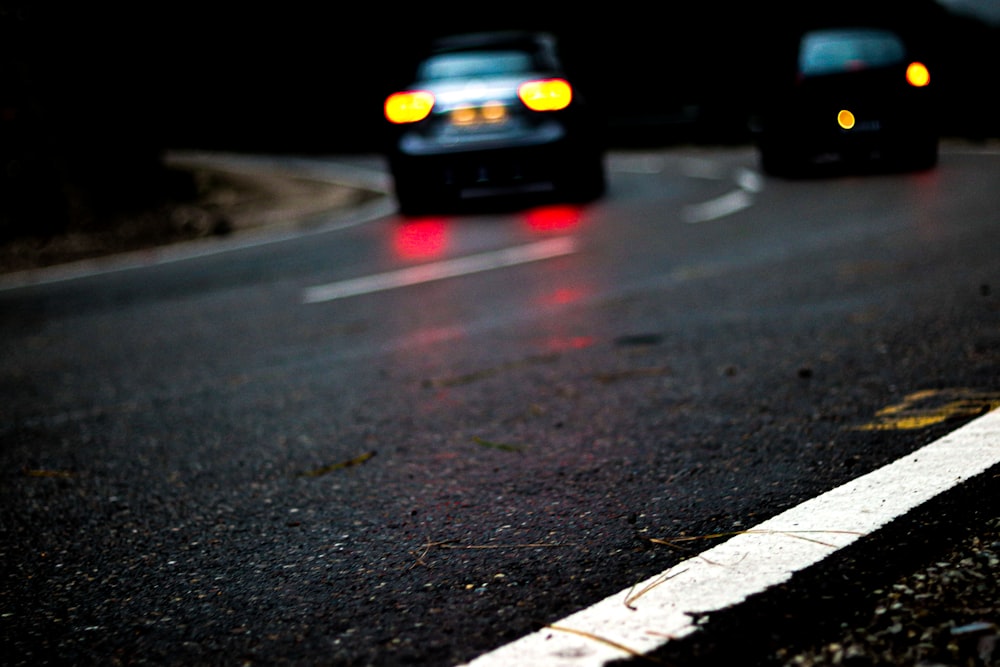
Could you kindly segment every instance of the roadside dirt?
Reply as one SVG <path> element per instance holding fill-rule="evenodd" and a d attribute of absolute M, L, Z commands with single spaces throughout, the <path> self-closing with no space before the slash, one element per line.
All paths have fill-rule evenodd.
<path fill-rule="evenodd" d="M 147 206 L 127 211 L 105 211 L 61 233 L 42 236 L 25 236 L 0 243 L 0 275 L 141 250 L 213 236 L 228 236 L 264 227 L 273 228 L 291 227 L 310 217 L 359 205 L 378 195 L 351 187 L 302 178 L 294 175 L 262 170 L 234 171 L 179 161 L 167 164 L 172 176 L 185 185 Z M 71 196 L 70 206 L 76 205 Z"/>

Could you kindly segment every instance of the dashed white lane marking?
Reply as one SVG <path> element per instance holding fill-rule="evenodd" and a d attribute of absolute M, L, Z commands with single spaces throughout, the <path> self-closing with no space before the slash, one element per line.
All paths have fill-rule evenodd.
<path fill-rule="evenodd" d="M 745 168 L 739 168 L 733 176 L 737 189 L 711 200 L 696 204 L 689 205 L 683 208 L 681 214 L 684 221 L 691 224 L 706 222 L 724 217 L 750 207 L 754 201 L 753 195 L 763 191 L 763 179 L 755 171 Z"/>
<path fill-rule="evenodd" d="M 307 288 L 304 292 L 303 302 L 307 304 L 322 302 L 397 288 L 453 277 L 470 274 L 567 255 L 577 250 L 575 238 L 566 236 L 549 239 L 530 244 L 459 258 L 426 264 L 390 272 Z"/>
<path fill-rule="evenodd" d="M 932 498 L 1000 463 L 1000 410 L 995 410 L 920 450 L 772 518 L 668 570 L 532 634 L 467 663 L 468 667 L 595 667 L 636 654 L 647 654 L 670 641 L 690 634 L 696 628 L 689 613 L 709 613 L 741 602 L 751 595 L 786 581 L 796 572 L 814 564 Z"/>
<path fill-rule="evenodd" d="M 682 211 L 682 219 L 688 223 L 697 223 L 706 222 L 724 217 L 750 207 L 753 202 L 753 197 L 747 192 L 742 189 L 737 189 L 714 199 L 702 203 L 686 206 Z"/>
<path fill-rule="evenodd" d="M 764 187 L 764 179 L 759 173 L 751 169 L 745 168 L 739 168 L 735 174 L 735 180 L 738 186 L 745 191 L 753 194 L 760 193 Z"/>

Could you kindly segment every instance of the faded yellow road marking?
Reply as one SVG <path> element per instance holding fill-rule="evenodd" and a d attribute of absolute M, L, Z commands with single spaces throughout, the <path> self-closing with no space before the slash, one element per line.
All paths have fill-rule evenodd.
<path fill-rule="evenodd" d="M 1000 392 L 989 392 L 966 388 L 950 388 L 948 389 L 919 391 L 907 395 L 901 403 L 887 407 L 877 412 L 873 421 L 858 427 L 858 430 L 910 430 L 924 428 L 944 422 L 951 419 L 974 417 L 984 414 L 1000 407 Z"/>

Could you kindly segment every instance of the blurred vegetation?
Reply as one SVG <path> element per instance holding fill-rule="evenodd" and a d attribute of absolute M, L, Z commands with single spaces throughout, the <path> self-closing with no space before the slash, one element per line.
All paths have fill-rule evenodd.
<path fill-rule="evenodd" d="M 26 235 L 43 237 L 73 230 L 89 230 L 108 226 L 117 217 L 141 211 L 167 199 L 186 198 L 195 195 L 193 181 L 184 174 L 168 170 L 161 159 L 166 145 L 148 85 L 135 85 L 129 59 L 138 53 L 121 42 L 109 43 L 106 30 L 89 31 L 90 22 L 75 14 L 36 3 L 4 3 L 0 7 L 0 224 L 0 242 Z"/>
<path fill-rule="evenodd" d="M 551 3 L 514 3 L 496 14 L 407 6 L 386 11 L 359 5 L 354 13 L 332 6 L 273 4 L 231 6 L 181 1 L 95 7 L 87 3 L 50 4 L 25 0 L 0 0 L 0 242 L 23 235 L 44 236 L 109 224 L 109 218 L 195 195 L 190 179 L 163 166 L 165 150 L 183 148 L 255 152 L 315 154 L 377 151 L 382 97 L 400 82 L 402 67 L 426 38 L 457 31 L 512 28 L 547 29 L 557 34 L 591 94 L 606 109 L 612 145 L 639 146 L 748 141 L 747 117 L 795 31 L 812 23 L 888 21 L 909 31 L 926 51 L 944 100 L 944 133 L 976 139 L 1000 136 L 1000 107 L 991 90 L 1000 56 L 999 28 L 948 13 L 932 0 L 870 0 L 853 7 L 839 1 L 834 15 L 800 3 L 789 17 L 787 3 L 673 3 L 665 15 L 641 6 L 590 14 Z"/>

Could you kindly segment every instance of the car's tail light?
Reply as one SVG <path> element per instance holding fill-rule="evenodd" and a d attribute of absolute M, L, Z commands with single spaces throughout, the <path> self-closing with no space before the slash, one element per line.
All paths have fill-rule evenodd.
<path fill-rule="evenodd" d="M 856 120 L 854 114 L 850 111 L 845 109 L 840 111 L 837 117 L 837 121 L 840 127 L 846 130 L 850 130 L 855 126 Z"/>
<path fill-rule="evenodd" d="M 525 82 L 519 86 L 518 94 L 523 103 L 530 109 L 537 111 L 557 111 L 568 107 L 572 100 L 573 93 L 572 88 L 568 82 L 562 79 L 547 79 Z"/>
<path fill-rule="evenodd" d="M 430 114 L 435 102 L 435 98 L 431 93 L 424 91 L 406 91 L 392 94 L 386 99 L 384 107 L 385 117 L 392 123 L 401 124 L 417 122 L 422 120 Z"/>
<path fill-rule="evenodd" d="M 906 74 L 907 83 L 915 87 L 924 87 L 930 84 L 930 74 L 928 68 L 920 62 L 913 62 L 907 67 Z"/>

